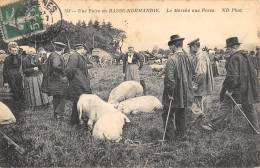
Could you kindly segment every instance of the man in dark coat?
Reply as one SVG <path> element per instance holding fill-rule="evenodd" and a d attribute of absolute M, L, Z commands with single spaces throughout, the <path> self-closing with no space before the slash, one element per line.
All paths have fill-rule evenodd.
<path fill-rule="evenodd" d="M 190 107 L 193 101 L 194 95 L 192 88 L 192 70 L 191 63 L 187 55 L 183 50 L 183 42 L 184 38 L 180 38 L 179 35 L 171 35 L 171 39 L 168 43 L 172 52 L 172 54 L 167 61 L 166 65 L 164 83 L 163 99 L 162 102 L 164 106 L 163 111 L 162 117 L 164 125 L 164 127 L 166 122 L 169 108 L 170 108 L 169 118 L 167 125 L 166 134 L 165 138 L 169 141 L 174 140 L 176 134 L 182 138 L 185 133 L 185 108 Z M 173 118 L 174 112 L 175 114 L 176 132 L 174 129 Z M 170 101 L 172 101 L 171 108 L 170 105 Z"/>
<path fill-rule="evenodd" d="M 19 48 L 16 42 L 10 42 L 8 45 L 8 51 L 10 54 L 6 57 L 5 57 L 3 69 L 3 81 L 5 89 L 10 87 L 11 91 L 13 94 L 14 103 L 13 108 L 16 110 L 23 110 L 24 106 L 24 100 L 23 85 L 23 81 L 21 69 L 21 56 L 19 56 L 18 51 L 19 53 Z"/>
<path fill-rule="evenodd" d="M 79 98 L 81 94 L 91 94 L 90 82 L 90 78 L 87 70 L 93 67 L 93 63 L 85 56 L 87 52 L 87 51 L 82 44 L 78 44 L 74 47 L 76 48 L 76 52 L 73 53 L 70 57 L 66 66 L 66 76 L 68 77 L 69 81 L 69 96 L 73 103 L 71 119 L 71 123 L 72 125 L 79 124 L 79 121 L 77 109 L 77 103 Z"/>
<path fill-rule="evenodd" d="M 53 95 L 53 100 L 54 118 L 57 119 L 64 118 L 64 114 L 66 101 L 66 97 L 68 86 L 68 82 L 67 78 L 65 74 L 65 67 L 63 55 L 64 50 L 66 46 L 66 45 L 60 42 L 55 42 L 55 51 L 52 53 L 50 55 L 46 62 L 46 70 L 43 74 L 42 91 L 49 94 L 48 95 Z"/>
<path fill-rule="evenodd" d="M 224 124 L 224 120 L 231 111 L 231 110 L 234 105 L 233 100 L 232 102 L 231 95 L 238 104 L 242 104 L 242 108 L 245 114 L 255 128 L 259 131 L 259 124 L 257 114 L 254 108 L 253 109 L 253 104 L 260 102 L 260 92 L 259 83 L 257 79 L 256 73 L 254 69 L 253 64 L 251 60 L 244 51 L 239 50 L 240 44 L 237 37 L 232 37 L 226 40 L 227 47 L 229 47 L 231 51 L 230 59 L 226 66 L 227 72 L 226 79 L 225 77 L 220 95 L 220 101 L 221 103 L 219 111 L 222 113 L 218 118 L 213 119 L 211 124 L 203 126 L 205 129 L 209 130 L 216 129 Z"/>

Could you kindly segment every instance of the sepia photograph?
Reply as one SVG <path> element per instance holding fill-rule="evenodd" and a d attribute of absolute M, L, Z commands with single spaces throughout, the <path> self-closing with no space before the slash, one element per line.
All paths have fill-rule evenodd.
<path fill-rule="evenodd" d="M 254 0 L 146 0 L 1 0 L 0 5 L 0 167 L 260 167 L 260 0 Z"/>

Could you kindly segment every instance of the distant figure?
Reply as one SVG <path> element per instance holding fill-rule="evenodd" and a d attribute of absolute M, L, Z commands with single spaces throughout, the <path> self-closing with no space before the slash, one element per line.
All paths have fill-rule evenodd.
<path fill-rule="evenodd" d="M 193 101 L 192 78 L 192 66 L 190 60 L 182 48 L 183 46 L 183 42 L 184 38 L 182 38 L 178 35 L 172 35 L 170 40 L 168 44 L 172 53 L 172 54 L 167 61 L 165 70 L 164 87 L 162 102 L 163 106 L 163 111 L 162 116 L 164 127 L 165 127 L 167 119 L 169 107 L 170 108 L 169 119 L 167 124 L 165 137 L 167 141 L 172 141 L 176 139 L 178 135 L 183 141 L 186 130 L 185 127 L 185 108 L 190 107 Z M 174 112 L 175 114 L 176 131 L 174 128 L 173 120 L 174 118 Z M 171 108 L 170 105 L 171 100 L 172 101 Z"/>
<path fill-rule="evenodd" d="M 40 47 L 37 52 L 37 57 L 42 65 L 43 64 L 47 61 L 47 52 L 43 49 L 45 48 Z"/>
<path fill-rule="evenodd" d="M 28 54 L 23 60 L 22 67 L 23 65 L 23 72 L 25 76 L 24 79 L 24 88 L 26 104 L 30 107 L 34 107 L 48 104 L 49 103 L 48 96 L 46 93 L 42 93 L 40 88 L 41 88 L 43 77 L 43 75 L 41 71 L 40 72 L 41 66 L 41 64 L 39 59 L 37 59 L 37 57 L 36 50 L 30 46 Z"/>
<path fill-rule="evenodd" d="M 122 61 L 122 55 L 120 51 L 120 48 L 119 47 L 116 49 L 115 56 L 114 55 L 116 64 L 117 66 L 120 62 L 121 59 Z"/>
<path fill-rule="evenodd" d="M 252 105 L 260 102 L 260 90 L 258 81 L 251 61 L 245 52 L 241 50 L 239 50 L 240 44 L 237 37 L 231 37 L 226 40 L 226 45 L 232 53 L 229 60 L 227 64 L 227 74 L 225 79 L 223 83 L 222 89 L 220 95 L 220 102 L 221 102 L 220 106 L 219 111 L 221 115 L 211 121 L 211 123 L 203 126 L 204 129 L 211 130 L 216 129 L 224 125 L 224 122 L 226 118 L 230 113 L 234 103 L 231 98 L 232 97 L 238 104 L 242 104 L 242 108 L 245 114 L 255 128 L 259 131 L 259 125 L 257 113 Z"/>
<path fill-rule="evenodd" d="M 193 77 L 193 84 L 194 98 L 194 102 L 192 105 L 192 110 L 193 114 L 198 118 L 195 119 L 201 119 L 205 116 L 204 109 L 203 100 L 204 102 L 203 97 L 210 94 L 214 91 L 214 81 L 212 69 L 211 64 L 211 62 L 209 58 L 208 53 L 206 50 L 200 50 L 200 45 L 199 38 L 198 38 L 188 43 L 188 45 L 190 49 L 190 54 L 194 57 L 192 57 Z"/>
<path fill-rule="evenodd" d="M 209 57 L 211 64 L 212 69 L 213 77 L 218 77 L 219 75 L 219 71 L 218 62 L 219 60 L 217 56 L 214 51 L 209 51 Z"/>
<path fill-rule="evenodd" d="M 65 65 L 63 56 L 64 50 L 66 46 L 64 43 L 59 42 L 55 42 L 55 50 L 48 58 L 46 64 L 46 70 L 44 73 L 42 86 L 42 90 L 50 96 L 52 95 L 53 97 L 53 102 L 54 118 L 56 119 L 60 119 L 64 118 L 64 114 L 66 101 L 66 98 L 68 86 L 68 80 L 65 74 Z"/>
<path fill-rule="evenodd" d="M 257 61 L 256 65 L 258 80 L 260 84 L 260 51 L 258 45 L 256 48 L 256 57 Z"/>
<path fill-rule="evenodd" d="M 16 42 L 10 42 L 8 45 L 8 49 L 9 55 L 6 57 L 5 57 L 3 69 L 3 79 L 4 87 L 7 88 L 11 87 L 10 88 L 13 94 L 14 102 L 14 106 L 13 106 L 15 110 L 19 110 L 20 113 L 24 108 L 24 104 L 23 81 L 21 67 L 21 58 L 18 54 L 19 47 L 18 46 Z"/>
<path fill-rule="evenodd" d="M 86 57 L 87 51 L 84 45 L 82 44 L 77 44 L 76 46 L 75 44 L 76 51 L 70 56 L 67 64 L 65 69 L 66 75 L 69 81 L 69 87 L 68 94 L 69 92 L 69 97 L 73 102 L 72 112 L 70 121 L 72 125 L 76 125 L 80 123 L 78 114 L 77 105 L 79 98 L 82 94 L 91 94 L 92 92 L 90 86 L 90 77 L 88 72 L 88 68 L 89 69 L 93 67 L 93 63 L 90 61 L 88 57 Z"/>
<path fill-rule="evenodd" d="M 138 53 L 134 52 L 134 48 L 133 46 L 129 46 L 128 49 L 129 51 L 124 55 L 123 60 L 123 74 L 125 78 L 126 81 L 133 80 L 139 82 L 140 82 L 139 69 L 140 71 L 143 65 L 143 62 L 141 57 Z M 138 61 L 140 65 L 138 66 Z"/>
<path fill-rule="evenodd" d="M 253 67 L 255 70 L 257 74 L 257 59 L 254 51 L 250 51 L 249 56 L 253 64 Z"/>

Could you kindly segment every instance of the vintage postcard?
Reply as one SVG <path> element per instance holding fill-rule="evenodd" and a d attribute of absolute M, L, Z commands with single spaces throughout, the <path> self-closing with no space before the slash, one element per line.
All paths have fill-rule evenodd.
<path fill-rule="evenodd" d="M 0 7 L 0 167 L 260 167 L 260 161 L 260 120 L 260 0 L 218 0 L 214 1 L 204 0 L 66 0 L 1 0 Z"/>

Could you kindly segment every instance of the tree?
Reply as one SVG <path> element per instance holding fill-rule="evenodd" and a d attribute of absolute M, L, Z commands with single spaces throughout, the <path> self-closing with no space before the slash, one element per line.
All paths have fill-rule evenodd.
<path fill-rule="evenodd" d="M 164 49 L 160 48 L 159 47 L 158 54 L 160 54 L 164 55 Z"/>
<path fill-rule="evenodd" d="M 92 18 L 88 23 L 88 27 L 92 27 L 93 25 Z"/>
<path fill-rule="evenodd" d="M 158 46 L 154 46 L 152 50 L 153 55 L 154 54 L 157 54 L 158 52 Z"/>
<path fill-rule="evenodd" d="M 85 29 L 86 27 L 87 29 L 87 26 L 84 20 L 81 25 L 81 27 Z"/>
<path fill-rule="evenodd" d="M 107 29 L 110 31 L 111 31 L 113 27 L 111 22 L 109 21 L 106 25 Z"/>
<path fill-rule="evenodd" d="M 168 49 L 164 51 L 165 58 L 166 57 L 167 57 L 171 54 L 171 50 Z"/>
<path fill-rule="evenodd" d="M 97 20 L 95 20 L 93 27 L 98 30 L 100 29 L 100 22 Z"/>

